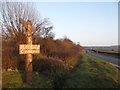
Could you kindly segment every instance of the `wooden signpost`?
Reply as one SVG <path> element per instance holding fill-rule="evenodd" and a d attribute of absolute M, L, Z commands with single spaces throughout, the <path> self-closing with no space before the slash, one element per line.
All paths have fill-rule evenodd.
<path fill-rule="evenodd" d="M 26 21 L 23 20 L 21 21 L 20 21 L 23 25 L 24 26 L 27 28 L 26 31 L 26 44 L 23 44 L 19 45 L 19 54 L 26 54 L 26 57 L 25 70 L 26 71 L 25 76 L 26 81 L 28 84 L 32 84 L 32 54 L 39 54 L 40 52 L 40 45 L 32 45 L 32 29 L 31 31 L 32 27 L 31 21 L 24 22 Z"/>

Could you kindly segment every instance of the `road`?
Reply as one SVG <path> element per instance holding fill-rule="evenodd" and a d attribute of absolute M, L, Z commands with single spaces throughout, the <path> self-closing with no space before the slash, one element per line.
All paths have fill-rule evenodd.
<path fill-rule="evenodd" d="M 100 58 L 108 62 L 116 67 L 120 69 L 120 59 L 116 58 L 117 57 L 113 57 L 109 55 L 104 55 L 90 50 L 86 49 L 86 54 L 96 57 L 96 58 Z"/>

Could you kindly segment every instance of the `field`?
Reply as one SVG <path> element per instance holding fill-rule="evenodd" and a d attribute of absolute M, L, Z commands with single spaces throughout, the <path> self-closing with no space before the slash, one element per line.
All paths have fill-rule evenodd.
<path fill-rule="evenodd" d="M 120 87 L 120 78 L 118 78 L 118 72 L 120 73 L 117 68 L 116 68 L 104 61 L 103 60 L 88 56 L 85 53 L 81 56 L 77 58 L 79 59 L 76 60 L 74 60 L 78 62 L 75 64 L 73 64 L 73 68 L 71 69 L 65 70 L 60 67 L 61 68 L 54 66 L 56 67 L 52 67 L 52 69 L 56 69 L 52 71 L 54 72 L 50 72 L 46 74 L 48 75 L 41 73 L 42 74 L 35 72 L 33 74 L 33 82 L 34 82 L 32 86 L 28 85 L 29 84 L 24 83 L 23 74 L 25 72 L 17 71 L 4 71 L 3 74 L 3 88 L 115 88 Z"/>

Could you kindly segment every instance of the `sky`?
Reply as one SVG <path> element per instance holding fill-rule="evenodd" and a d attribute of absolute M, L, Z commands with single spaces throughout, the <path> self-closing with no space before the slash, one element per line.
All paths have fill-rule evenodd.
<path fill-rule="evenodd" d="M 76 43 L 78 42 L 83 46 L 102 46 L 117 45 L 118 43 L 118 3 L 116 2 L 35 2 L 35 7 L 40 14 L 43 18 L 49 18 L 49 19 L 53 26 L 53 32 L 55 32 L 55 39 L 62 38 L 65 36 L 66 36 L 74 42 Z"/>

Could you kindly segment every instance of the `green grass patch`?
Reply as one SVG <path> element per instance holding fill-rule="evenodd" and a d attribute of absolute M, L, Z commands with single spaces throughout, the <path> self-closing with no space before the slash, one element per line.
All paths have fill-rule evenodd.
<path fill-rule="evenodd" d="M 22 82 L 22 78 L 21 77 L 20 79 L 21 75 L 19 72 L 13 71 L 9 71 L 7 72 L 3 72 L 2 76 L 3 78 L 2 82 L 3 80 L 2 85 L 3 83 L 3 88 L 7 88 L 7 87 L 11 88 L 15 87 L 13 88 L 21 87 L 23 80 Z"/>
<path fill-rule="evenodd" d="M 2 80 L 2 87 L 5 88 L 52 88 L 53 86 L 52 85 L 52 81 L 43 75 L 36 73 L 38 74 L 34 73 L 33 74 L 33 85 L 28 85 L 30 84 L 25 83 L 23 78 L 24 76 L 23 72 L 17 71 L 4 71 L 2 74 L 3 79 Z"/>
<path fill-rule="evenodd" d="M 69 74 L 69 76 L 66 81 L 63 87 L 66 88 L 115 88 L 120 87 L 118 80 L 118 69 L 114 67 L 106 62 L 100 59 L 95 58 L 90 56 L 88 56 L 84 54 L 83 54 L 81 58 L 78 63 L 78 64 Z"/>

